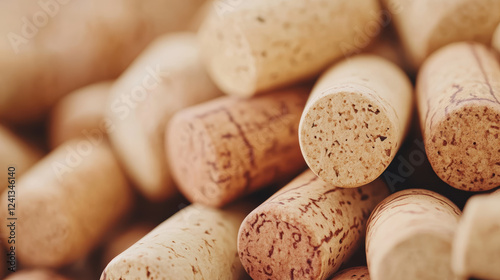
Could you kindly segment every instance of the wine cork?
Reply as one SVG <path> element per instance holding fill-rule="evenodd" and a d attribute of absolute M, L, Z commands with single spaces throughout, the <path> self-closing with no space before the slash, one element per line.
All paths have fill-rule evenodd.
<path fill-rule="evenodd" d="M 313 172 L 327 182 L 340 187 L 358 187 L 368 183 L 379 177 L 392 161 L 402 144 L 410 123 L 412 107 L 412 90 L 411 83 L 402 70 L 387 60 L 371 55 L 360 55 L 344 61 L 334 66 L 324 73 L 316 84 L 313 90 L 302 115 L 299 130 L 299 138 L 301 150 L 305 160 Z"/>
<path fill-rule="evenodd" d="M 498 265 L 500 261 L 500 192 L 489 195 L 478 195 L 469 199 L 464 209 L 464 213 L 458 227 L 453 244 L 452 257 L 453 270 L 458 275 L 465 277 L 471 277 L 483 279 L 500 279 L 500 268 Z"/>
<path fill-rule="evenodd" d="M 414 67 L 418 68 L 430 54 L 442 47 L 454 42 L 467 41 L 474 41 L 489 44 L 492 35 L 496 27 L 500 22 L 500 2 L 496 0 L 443 0 L 439 1 L 429 0 L 418 1 L 408 0 L 383 0 L 382 3 L 386 5 L 392 12 L 396 29 L 397 29 L 402 42 Z"/>
<path fill-rule="evenodd" d="M 306 171 L 275 194 L 249 214 L 241 225 L 238 238 L 238 252 L 243 266 L 252 279 L 325 279 L 337 270 L 355 251 L 363 241 L 366 222 L 373 208 L 389 194 L 388 190 L 382 180 L 377 180 L 370 184 L 357 189 L 345 189 L 336 187 L 324 182 L 310 171 Z"/>
<path fill-rule="evenodd" d="M 381 11 L 377 0 L 341 0 L 337 1 L 323 0 L 310 1 L 288 0 L 269 1 L 265 0 L 255 0 L 253 1 L 238 1 L 229 5 L 226 1 L 216 1 L 214 8 L 200 29 L 200 39 L 202 43 L 203 56 L 210 74 L 216 83 L 225 93 L 240 96 L 249 96 L 295 83 L 312 77 L 318 74 L 334 61 L 352 52 L 363 48 L 379 33 L 382 25 L 380 17 Z"/>
<path fill-rule="evenodd" d="M 232 97 L 222 97 L 213 101 L 189 108 L 178 113 L 172 118 L 167 131 L 167 151 L 172 172 L 180 190 L 190 201 L 216 207 L 220 207 L 242 196 L 272 183 L 293 176 L 305 167 L 298 143 L 297 130 L 300 116 L 307 98 L 308 88 L 294 88 L 249 99 L 240 99 Z"/>
<path fill-rule="evenodd" d="M 65 142 L 75 138 L 83 137 L 89 139 L 102 140 L 112 125 L 109 121 L 104 121 L 104 115 L 108 98 L 112 83 L 111 81 L 105 81 L 84 87 L 73 92 L 61 99 L 52 110 L 49 123 L 49 139 L 50 145 L 54 148 Z"/>
<path fill-rule="evenodd" d="M 53 271 L 42 269 L 35 269 L 31 270 L 27 270 L 15 271 L 17 272 L 11 274 L 6 278 L 3 280 L 70 280 L 70 279 L 57 273 Z"/>
<path fill-rule="evenodd" d="M 75 139 L 61 146 L 52 152 L 33 167 L 17 181 L 16 190 L 17 207 L 14 212 L 18 222 L 15 227 L 17 241 L 16 246 L 16 255 L 19 262 L 26 266 L 47 267 L 60 267 L 73 262 L 83 257 L 97 245 L 102 237 L 131 206 L 132 193 L 122 172 L 108 145 L 104 142 L 98 145 L 94 145 L 83 139 Z M 7 191 L 3 192 L 0 203 L 1 209 L 7 209 Z M 0 211 L 0 218 L 6 220 L 8 211 Z M 3 241 L 8 244 L 8 232 L 2 232 Z"/>
<path fill-rule="evenodd" d="M 395 193 L 378 205 L 371 215 L 367 228 L 366 247 L 368 266 L 372 280 L 399 280 L 404 279 L 408 280 L 439 279 L 455 279 L 451 269 L 451 243 L 461 214 L 459 209 L 445 197 L 431 191 L 419 189 L 411 189 Z"/>
<path fill-rule="evenodd" d="M 118 255 L 127 249 L 150 232 L 154 228 L 150 226 L 145 224 L 138 224 L 130 227 L 118 233 L 109 240 L 109 244 L 105 247 L 101 255 L 102 259 L 103 267 L 104 267 L 113 259 Z"/>
<path fill-rule="evenodd" d="M 195 35 L 190 33 L 180 33 L 172 35 L 168 35 L 158 38 L 133 64 L 116 82 L 112 88 L 106 115 L 114 125 L 114 132 L 109 134 L 111 141 L 126 169 L 142 194 L 151 200 L 160 201 L 172 196 L 176 192 L 165 156 L 164 141 L 166 125 L 173 114 L 181 109 L 222 95 L 209 78 L 201 64 Z"/>
<path fill-rule="evenodd" d="M 493 36 L 492 43 L 493 48 L 496 49 L 497 53 L 499 53 L 500 55 L 500 24 L 499 24 Z"/>
<path fill-rule="evenodd" d="M 483 191 L 492 189 L 500 185 L 500 82 L 500 65 L 492 51 L 481 45 L 472 43 L 456 43 L 443 48 L 430 57 L 421 68 L 417 82 L 417 96 L 419 108 L 420 119 L 427 156 L 436 174 L 444 181 L 455 188 L 468 191 Z"/>
<path fill-rule="evenodd" d="M 238 227 L 247 213 L 246 206 L 241 205 L 224 210 L 210 208 L 200 205 L 194 204 L 183 209 L 157 227 L 142 239 L 111 261 L 101 275 L 101 280 L 138 279 L 213 279 L 226 280 L 240 279 L 244 272 L 238 257 L 236 243 Z"/>
<path fill-rule="evenodd" d="M 370 280 L 369 272 L 367 267 L 356 267 L 352 268 L 346 269 L 336 274 L 331 280 Z"/>
<path fill-rule="evenodd" d="M 17 180 L 22 175 L 34 164 L 42 157 L 42 152 L 25 141 L 13 133 L 4 126 L 0 125 L 0 178 L 0 193 L 7 188 L 8 184 L 9 171 L 13 168 L 15 169 L 14 180 Z"/>

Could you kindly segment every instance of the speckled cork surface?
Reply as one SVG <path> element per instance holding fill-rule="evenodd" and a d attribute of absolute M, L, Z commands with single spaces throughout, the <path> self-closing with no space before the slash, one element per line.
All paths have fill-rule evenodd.
<path fill-rule="evenodd" d="M 191 201 L 218 207 L 228 203 L 243 195 L 254 191 L 276 181 L 293 176 L 304 168 L 305 164 L 299 149 L 297 132 L 299 120 L 309 92 L 309 88 L 294 88 L 248 99 L 241 99 L 233 97 L 224 97 L 180 111 L 171 120 L 167 134 L 167 151 L 172 172 L 181 192 Z"/>
<path fill-rule="evenodd" d="M 247 216 L 240 227 L 238 241 L 238 252 L 243 265 L 247 272 L 254 280 L 263 279 L 325 279 L 337 270 L 355 251 L 363 241 L 366 222 L 373 208 L 389 194 L 388 190 L 382 181 L 378 180 L 366 186 L 356 189 L 343 189 L 324 182 L 311 171 L 306 171 L 271 197 Z"/>
<path fill-rule="evenodd" d="M 370 280 L 369 272 L 367 267 L 356 267 L 352 268 L 346 269 L 334 275 L 335 276 L 329 280 Z"/>
<path fill-rule="evenodd" d="M 441 195 L 430 191 L 418 189 L 411 189 L 398 192 L 392 195 L 379 204 L 370 217 L 367 228 L 366 247 L 368 265 L 371 279 L 376 280 L 428 280 L 439 279 L 446 280 L 456 279 L 452 272 L 451 265 L 451 245 L 458 223 L 461 214 L 459 209 L 449 200 Z"/>
<path fill-rule="evenodd" d="M 377 0 L 316 0 L 312 1 L 288 0 L 254 0 L 252 1 L 238 1 L 228 9 L 213 9 L 212 13 L 201 27 L 199 36 L 202 43 L 203 55 L 210 75 L 222 90 L 228 94 L 243 96 L 248 96 L 294 83 L 314 76 L 327 67 L 334 61 L 354 51 L 361 51 L 376 36 L 371 32 L 366 35 L 367 26 L 380 32 L 380 8 Z"/>
<path fill-rule="evenodd" d="M 402 144 L 408 127 L 412 110 L 412 90 L 411 83 L 402 70 L 392 63 L 384 59 L 371 55 L 361 55 L 343 61 L 335 65 L 322 75 L 313 90 L 302 115 L 299 130 L 300 147 L 306 161 L 312 171 L 326 181 L 340 187 L 359 187 L 376 179 L 388 166 Z"/>
<path fill-rule="evenodd" d="M 500 65 L 493 52 L 482 45 L 471 43 L 457 43 L 448 46 L 438 51 L 427 60 L 420 71 L 417 83 L 417 93 L 420 119 L 427 156 L 436 174 L 447 183 L 456 188 L 469 191 L 483 191 L 492 189 L 500 185 Z"/>

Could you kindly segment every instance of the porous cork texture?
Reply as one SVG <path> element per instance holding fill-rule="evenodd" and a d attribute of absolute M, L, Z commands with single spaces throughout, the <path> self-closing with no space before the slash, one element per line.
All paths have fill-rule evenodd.
<path fill-rule="evenodd" d="M 23 242 L 16 242 L 16 255 L 19 262 L 26 266 L 33 267 L 59 267 L 72 263 L 86 255 L 98 244 L 105 233 L 130 209 L 132 202 L 132 192 L 119 165 L 107 143 L 92 145 L 84 139 L 75 139 L 61 146 L 40 161 L 19 179 L 16 186 L 17 196 L 21 201 L 16 211 L 16 216 L 19 221 L 16 230 L 18 234 L 17 238 Z M 1 197 L 0 206 L 7 210 L 7 190 Z M 11 246 L 7 243 L 8 231 L 2 232 L 4 244 Z M 8 212 L 0 212 L 0 217 L 5 220 Z"/>
<path fill-rule="evenodd" d="M 500 186 L 500 65 L 494 53 L 482 45 L 473 43 L 456 43 L 443 48 L 430 57 L 423 66 L 420 71 L 417 83 L 417 94 L 420 119 L 427 156 L 436 174 L 444 181 L 455 188 L 468 191 L 485 191 Z"/>
<path fill-rule="evenodd" d="M 356 267 L 352 268 L 346 269 L 334 275 L 335 276 L 329 280 L 370 280 L 369 272 L 367 267 Z"/>
<path fill-rule="evenodd" d="M 201 27 L 199 36 L 202 46 L 203 56 L 209 73 L 220 88 L 227 94 L 242 96 L 249 96 L 281 87 L 312 77 L 327 67 L 335 60 L 352 52 L 362 50 L 374 37 L 365 35 L 367 28 L 375 26 L 377 32 L 381 26 L 379 5 L 377 0 L 316 0 L 312 1 L 288 0 L 269 1 L 265 0 L 256 0 L 252 1 L 241 1 L 227 9 L 214 8 Z"/>
<path fill-rule="evenodd" d="M 112 123 L 114 130 L 109 135 L 114 148 L 130 176 L 141 193 L 151 201 L 162 201 L 172 196 L 176 191 L 165 154 L 165 132 L 168 121 L 179 110 L 214 98 L 222 95 L 208 76 L 201 62 L 196 36 L 192 33 L 177 33 L 163 36 L 154 41 L 150 46 L 113 85 L 108 103 L 106 116 Z"/>
<path fill-rule="evenodd" d="M 292 177 L 306 167 L 299 148 L 297 131 L 301 113 L 306 103 L 308 88 L 293 88 L 248 99 L 241 99 L 234 97 L 222 97 L 213 101 L 189 108 L 178 113 L 172 118 L 167 131 L 167 152 L 172 172 L 181 192 L 191 201 L 217 207 L 224 205 L 244 195 L 277 181 Z"/>
<path fill-rule="evenodd" d="M 451 243 L 461 214 L 459 209 L 448 199 L 436 193 L 427 190 L 417 189 L 411 189 L 395 193 L 380 203 L 371 215 L 367 226 L 366 247 L 367 261 L 371 279 L 376 280 L 413 280 L 456 279 L 451 269 Z"/>
<path fill-rule="evenodd" d="M 493 33 L 496 27 L 500 22 L 500 2 L 496 0 L 442 0 L 438 1 L 430 0 L 412 1 L 414 0 L 383 0 L 382 3 L 391 11 L 394 18 L 394 23 L 403 44 L 415 69 L 419 67 L 429 55 L 440 48 L 445 46 L 451 43 L 463 41 L 474 41 L 489 45 Z"/>
<path fill-rule="evenodd" d="M 500 279 L 500 266 L 499 268 L 500 259 L 500 191 L 489 195 L 481 195 L 475 196 L 468 200 L 454 239 L 452 254 L 452 259 L 453 269 L 456 274 L 465 278 L 472 277 L 482 279 Z"/>
<path fill-rule="evenodd" d="M 336 187 L 324 182 L 312 172 L 308 170 L 287 185 L 258 207 L 247 216 L 241 225 L 238 236 L 238 250 L 240 259 L 246 271 L 254 280 L 263 279 L 325 279 L 338 270 L 341 265 L 351 256 L 363 241 L 366 222 L 373 208 L 389 194 L 386 186 L 380 179 L 366 186 L 356 189 L 345 189 Z"/>
<path fill-rule="evenodd" d="M 101 280 L 133 280 L 137 279 L 194 280 L 212 279 L 225 280 L 237 280 L 242 278 L 244 271 L 238 258 L 236 239 L 239 226 L 247 213 L 248 205 L 240 205 L 223 210 L 215 209 L 196 204 L 193 204 L 183 209 L 157 227 L 147 235 L 111 261 L 101 275 Z"/>
<path fill-rule="evenodd" d="M 299 129 L 299 138 L 301 150 L 306 162 L 313 172 L 327 182 L 340 187 L 358 187 L 373 181 L 381 175 L 395 156 L 404 139 L 409 123 L 412 110 L 412 85 L 402 70 L 392 63 L 384 59 L 371 55 L 361 55 L 346 60 L 334 66 L 321 76 L 310 96 L 301 118 Z"/>

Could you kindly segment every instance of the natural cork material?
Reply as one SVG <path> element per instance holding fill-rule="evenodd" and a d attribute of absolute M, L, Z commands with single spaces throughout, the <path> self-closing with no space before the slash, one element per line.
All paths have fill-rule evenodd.
<path fill-rule="evenodd" d="M 98 244 L 103 236 L 126 212 L 131 207 L 132 197 L 132 192 L 112 152 L 106 143 L 93 145 L 83 139 L 76 139 L 61 146 L 39 162 L 18 180 L 16 188 L 19 205 L 15 212 L 18 221 L 16 230 L 19 235 L 16 245 L 16 255 L 19 262 L 26 266 L 37 267 L 60 267 L 73 262 L 83 257 L 92 250 L 94 246 Z M 1 197 L 0 205 L 3 209 L 7 209 L 7 191 Z M 7 211 L 0 211 L 0 218 L 6 220 Z M 2 240 L 7 244 L 7 231 L 4 231 Z"/>
<path fill-rule="evenodd" d="M 110 135 L 111 141 L 126 169 L 140 192 L 150 200 L 161 201 L 171 197 L 176 191 L 166 159 L 164 146 L 165 130 L 168 122 L 175 112 L 184 108 L 222 95 L 207 75 L 199 57 L 199 50 L 195 35 L 191 33 L 178 33 L 158 38 L 130 67 L 113 85 L 109 99 L 106 117 L 110 119 L 114 127 L 114 131 Z"/>
<path fill-rule="evenodd" d="M 209 72 L 214 80 L 225 93 L 240 96 L 249 96 L 295 83 L 298 81 L 313 77 L 330 65 L 333 61 L 365 47 L 380 32 L 381 24 L 379 3 L 375 0 L 317 0 L 313 1 L 287 0 L 255 0 L 251 1 L 238 1 L 228 9 L 220 9 L 214 8 L 200 29 L 200 37 L 204 58 Z"/>
<path fill-rule="evenodd" d="M 346 269 L 338 273 L 332 278 L 329 280 L 370 280 L 369 272 L 367 267 L 353 267 L 355 268 Z"/>
<path fill-rule="evenodd" d="M 436 174 L 445 182 L 458 189 L 469 191 L 485 191 L 500 186 L 500 65 L 493 52 L 482 45 L 470 43 L 456 43 L 441 49 L 429 58 L 423 66 L 420 71 L 417 83 L 417 91 L 420 119 L 427 156 Z"/>
<path fill-rule="evenodd" d="M 414 67 L 417 68 L 424 62 L 425 58 L 440 48 L 452 43 L 462 41 L 474 41 L 489 44 L 492 35 L 496 27 L 500 22 L 500 1 L 496 0 L 420 0 L 416 1 L 412 0 L 382 0 L 392 13 L 396 29 L 397 29 L 402 42 Z"/>
<path fill-rule="evenodd" d="M 11 274 L 6 278 L 3 280 L 69 280 L 71 279 L 60 275 L 53 271 L 40 269 L 35 269 L 33 270 L 27 270 L 15 271 L 17 272 Z"/>
<path fill-rule="evenodd" d="M 248 211 L 246 206 L 242 205 L 224 210 L 215 209 L 195 204 L 185 208 L 161 224 L 132 246 L 110 262 L 101 275 L 101 280 L 155 279 L 176 280 L 188 279 L 199 280 L 207 279 L 230 280 L 240 279 L 244 275 L 244 271 L 238 258 L 236 241 L 238 228 Z"/>
<path fill-rule="evenodd" d="M 437 279 L 448 280 L 455 279 L 451 269 L 451 243 L 461 214 L 459 209 L 448 199 L 434 192 L 418 189 L 412 189 L 395 193 L 379 204 L 372 214 L 367 226 L 366 249 L 368 265 L 371 279 L 376 280 L 432 280 Z"/>
<path fill-rule="evenodd" d="M 302 115 L 299 130 L 300 145 L 304 158 L 313 172 L 327 182 L 340 187 L 358 187 L 366 184 L 378 178 L 391 162 L 403 142 L 405 134 L 408 128 L 412 109 L 412 90 L 411 83 L 402 70 L 392 63 L 384 59 L 371 55 L 361 55 L 346 60 L 334 66 L 324 73 L 315 86 Z"/>
<path fill-rule="evenodd" d="M 452 260 L 454 272 L 458 275 L 465 277 L 471 277 L 483 279 L 500 279 L 500 253 L 500 191 L 489 195 L 480 195 L 472 197 L 467 203 L 464 209 L 464 213 L 461 220 L 456 233 L 453 245 L 453 253 Z"/>
<path fill-rule="evenodd" d="M 299 147 L 297 134 L 299 119 L 307 99 L 308 88 L 293 88 L 248 99 L 241 99 L 233 97 L 222 97 L 211 102 L 185 109 L 174 116 L 167 132 L 167 151 L 172 172 L 181 191 L 190 201 L 217 207 L 224 205 L 244 195 L 277 181 L 292 177 L 302 170 L 305 166 Z"/>
<path fill-rule="evenodd" d="M 255 280 L 262 279 L 325 279 L 337 270 L 355 251 L 362 244 L 367 220 L 373 208 L 389 194 L 385 184 L 380 179 L 366 186 L 356 189 L 345 189 L 336 187 L 324 182 L 310 171 L 306 171 L 271 197 L 247 216 L 241 225 L 238 236 L 238 250 L 241 262 L 249 275 Z"/>
<path fill-rule="evenodd" d="M 118 255 L 127 249 L 150 232 L 154 227 L 147 224 L 136 224 L 117 233 L 109 239 L 104 248 L 101 254 L 101 258 L 102 268 L 103 268 L 113 259 Z"/>
<path fill-rule="evenodd" d="M 499 24 L 493 36 L 492 43 L 493 48 L 496 50 L 499 55 L 500 55 L 500 24 Z"/>

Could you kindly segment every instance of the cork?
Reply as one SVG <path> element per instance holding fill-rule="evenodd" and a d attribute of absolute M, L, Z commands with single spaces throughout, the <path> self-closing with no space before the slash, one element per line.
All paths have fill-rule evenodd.
<path fill-rule="evenodd" d="M 108 121 L 104 120 L 106 105 L 109 95 L 112 81 L 103 81 L 105 82 L 96 83 L 79 89 L 67 95 L 58 102 L 51 111 L 49 123 L 49 140 L 51 148 L 55 148 L 64 142 L 81 137 L 98 140 L 102 140 L 108 131 L 112 128 L 112 124 Z"/>
<path fill-rule="evenodd" d="M 138 279 L 164 279 L 168 280 L 189 279 L 204 279 L 237 280 L 245 274 L 238 257 L 236 243 L 236 239 L 239 225 L 247 213 L 246 206 L 241 205 L 223 210 L 206 207 L 198 204 L 193 204 L 183 209 L 160 225 L 132 246 L 111 261 L 101 275 L 101 280 Z"/>
<path fill-rule="evenodd" d="M 427 156 L 436 174 L 444 181 L 457 189 L 469 191 L 484 191 L 492 189 L 500 185 L 500 86 L 500 65 L 493 52 L 482 45 L 473 43 L 456 43 L 443 48 L 430 57 L 421 68 L 417 82 L 417 95 L 420 119 Z"/>
<path fill-rule="evenodd" d="M 249 214 L 241 225 L 238 236 L 238 252 L 243 266 L 252 279 L 326 279 L 340 267 L 355 251 L 362 244 L 367 220 L 374 207 L 390 193 L 381 179 L 377 180 L 370 184 L 357 189 L 348 189 L 340 188 L 324 182 L 312 172 L 308 170 L 280 190 Z"/>
<path fill-rule="evenodd" d="M 493 48 L 497 51 L 498 54 L 500 54 L 500 24 L 499 24 L 493 36 L 492 43 Z"/>
<path fill-rule="evenodd" d="M 412 109 L 412 86 L 404 72 L 391 62 L 373 55 L 359 55 L 336 64 L 323 74 L 315 85 L 302 115 L 299 128 L 299 138 L 301 150 L 306 162 L 313 172 L 327 182 L 340 187 L 358 187 L 373 181 L 381 175 L 393 159 L 401 146 L 409 126 Z"/>
<path fill-rule="evenodd" d="M 335 276 L 329 280 L 370 280 L 369 272 L 367 267 L 356 267 L 352 268 L 346 269 L 334 275 Z"/>
<path fill-rule="evenodd" d="M 93 145 L 82 138 L 68 142 L 52 152 L 34 166 L 17 181 L 16 190 L 17 200 L 15 214 L 17 219 L 16 238 L 21 241 L 16 243 L 16 255 L 19 262 L 26 266 L 33 267 L 60 267 L 71 263 L 83 257 L 92 250 L 94 246 L 98 244 L 103 236 L 131 206 L 132 193 L 122 172 L 108 145 L 104 142 L 98 145 Z M 7 191 L 3 192 L 0 202 L 1 209 L 7 209 Z M 8 211 L 0 211 L 0 218 L 6 220 Z M 3 239 L 7 245 L 7 232 L 2 232 Z"/>
<path fill-rule="evenodd" d="M 154 228 L 147 224 L 136 224 L 125 229 L 120 231 L 110 238 L 101 254 L 102 258 L 103 268 L 113 259 L 118 255 L 127 249 L 150 232 Z"/>
<path fill-rule="evenodd" d="M 15 271 L 17 272 L 11 274 L 6 278 L 3 280 L 70 280 L 70 279 L 55 272 L 50 270 L 40 269 L 30 269 L 32 270 L 27 270 Z"/>
<path fill-rule="evenodd" d="M 463 41 L 475 41 L 485 44 L 489 44 L 495 28 L 500 22 L 500 2 L 496 0 L 446 0 L 440 1 L 426 0 L 422 1 L 404 0 L 383 0 L 382 3 L 386 5 L 392 13 L 395 25 L 409 58 L 415 69 L 419 67 L 429 55 L 440 48 L 445 46 L 451 43 Z"/>
<path fill-rule="evenodd" d="M 106 117 L 110 119 L 115 130 L 110 135 L 111 142 L 118 155 L 138 189 L 144 196 L 153 201 L 162 201 L 173 195 L 176 190 L 174 186 L 166 159 L 164 146 L 165 128 L 172 115 L 180 109 L 214 98 L 222 94 L 209 78 L 201 63 L 196 38 L 193 33 L 177 33 L 158 38 L 113 85 L 107 107 Z"/>
<path fill-rule="evenodd" d="M 241 99 L 233 97 L 222 97 L 212 101 L 180 111 L 172 118 L 167 131 L 167 151 L 172 173 L 181 192 L 191 201 L 215 207 L 220 207 L 240 197 L 278 181 L 293 177 L 305 167 L 298 143 L 297 131 L 299 120 L 307 98 L 308 88 L 297 87 L 247 99 Z"/>
<path fill-rule="evenodd" d="M 42 158 L 42 152 L 23 139 L 22 139 L 7 128 L 2 125 L 0 125 L 0 178 L 0 193 L 8 187 L 8 176 L 9 167 L 15 167 L 15 181 L 22 175 L 33 165 L 40 159 Z"/>
<path fill-rule="evenodd" d="M 366 247 L 368 266 L 372 280 L 399 280 L 404 279 L 408 280 L 455 279 L 451 269 L 451 243 L 461 214 L 459 209 L 448 199 L 434 192 L 421 189 L 411 189 L 398 192 L 392 195 L 379 204 L 370 217 L 367 228 Z"/>
<path fill-rule="evenodd" d="M 380 7 L 377 0 L 342 0 L 338 1 L 322 0 L 313 1 L 285 0 L 273 1 L 256 0 L 252 1 L 215 1 L 214 8 L 201 27 L 199 36 L 202 45 L 203 55 L 209 73 L 216 83 L 225 93 L 240 96 L 250 96 L 282 87 L 313 77 L 325 69 L 334 61 L 353 52 L 364 48 L 380 31 L 382 24 Z"/>
<path fill-rule="evenodd" d="M 452 257 L 453 271 L 458 275 L 465 277 L 471 277 L 483 279 L 500 279 L 500 269 L 498 265 L 500 262 L 500 231 L 500 192 L 489 195 L 477 195 L 469 199 L 464 209 L 464 213 L 460 221 L 453 243 Z"/>

